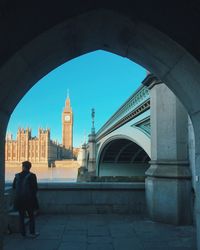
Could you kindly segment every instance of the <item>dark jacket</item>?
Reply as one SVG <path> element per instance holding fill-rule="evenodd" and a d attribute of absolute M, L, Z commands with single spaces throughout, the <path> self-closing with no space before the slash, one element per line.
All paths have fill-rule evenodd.
<path fill-rule="evenodd" d="M 36 210 L 39 208 L 38 203 L 37 196 L 36 196 L 38 188 L 37 184 L 37 180 L 36 175 L 28 171 L 23 171 L 17 174 L 16 174 L 13 182 L 14 196 L 14 208 L 18 210 L 21 209 L 31 209 Z"/>

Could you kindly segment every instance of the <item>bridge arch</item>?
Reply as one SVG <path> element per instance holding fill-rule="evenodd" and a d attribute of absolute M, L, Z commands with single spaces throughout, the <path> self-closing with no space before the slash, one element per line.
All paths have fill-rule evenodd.
<path fill-rule="evenodd" d="M 116 176 L 137 177 L 145 177 L 145 171 L 148 169 L 149 165 L 148 163 L 150 159 L 147 153 L 137 144 L 131 140 L 123 138 L 114 139 L 109 141 L 103 149 L 101 155 L 99 156 L 98 169 L 98 176 Z"/>
<path fill-rule="evenodd" d="M 126 125 L 114 131 L 100 140 L 97 144 L 98 145 L 96 167 L 97 165 L 97 174 L 101 175 L 100 171 L 102 161 L 104 158 L 106 152 L 106 148 L 110 147 L 114 145 L 113 143 L 117 143 L 121 142 L 118 148 L 119 150 L 115 151 L 116 155 L 114 155 L 113 164 L 119 162 L 119 159 L 123 153 L 128 148 L 132 148 L 130 149 L 134 150 L 133 154 L 129 155 L 129 163 L 133 162 L 140 155 L 138 154 L 143 154 L 145 158 L 146 155 L 147 162 L 151 157 L 150 144 L 150 137 L 146 134 L 142 132 L 139 128 L 133 126 L 133 127 Z"/>

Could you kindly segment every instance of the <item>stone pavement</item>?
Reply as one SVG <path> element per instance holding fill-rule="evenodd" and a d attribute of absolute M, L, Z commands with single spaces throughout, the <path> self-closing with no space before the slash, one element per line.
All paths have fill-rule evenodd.
<path fill-rule="evenodd" d="M 37 219 L 37 229 L 40 233 L 40 236 L 34 239 L 24 239 L 18 234 L 5 235 L 4 250 L 57 250 L 196 250 L 195 229 L 191 226 L 184 226 L 178 227 L 164 224 L 156 223 L 144 218 L 140 218 L 140 216 L 131 215 L 101 214 L 89 214 L 85 215 L 40 215 Z"/>

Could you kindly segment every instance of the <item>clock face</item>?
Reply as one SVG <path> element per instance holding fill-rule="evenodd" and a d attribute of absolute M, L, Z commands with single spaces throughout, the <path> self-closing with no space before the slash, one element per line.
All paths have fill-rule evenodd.
<path fill-rule="evenodd" d="M 64 119 L 66 120 L 64 121 L 70 121 L 70 115 L 65 115 Z"/>

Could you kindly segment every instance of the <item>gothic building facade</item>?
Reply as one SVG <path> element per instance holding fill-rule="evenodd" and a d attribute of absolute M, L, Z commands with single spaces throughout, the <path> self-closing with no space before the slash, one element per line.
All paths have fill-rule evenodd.
<path fill-rule="evenodd" d="M 14 166 L 26 160 L 32 161 L 32 164 L 42 166 L 53 166 L 55 161 L 65 159 L 69 159 L 73 157 L 73 116 L 72 109 L 70 105 L 70 99 L 68 95 L 64 109 L 62 113 L 62 145 L 57 142 L 50 139 L 50 129 L 38 129 L 38 137 L 32 137 L 31 133 L 31 129 L 27 128 L 28 129 L 19 128 L 17 133 L 16 140 L 14 140 L 11 134 L 7 134 L 5 144 L 5 160 L 6 166 Z"/>

